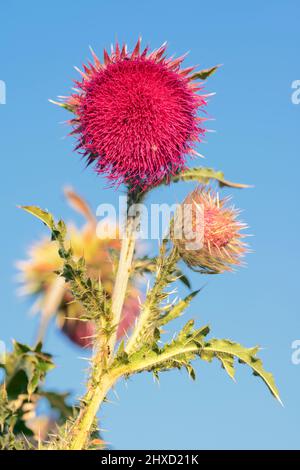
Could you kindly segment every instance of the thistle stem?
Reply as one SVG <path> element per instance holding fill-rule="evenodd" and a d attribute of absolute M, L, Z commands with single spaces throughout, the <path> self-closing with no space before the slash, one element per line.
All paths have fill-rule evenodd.
<path fill-rule="evenodd" d="M 82 408 L 74 426 L 71 432 L 71 438 L 67 447 L 67 450 L 80 450 L 84 449 L 92 428 L 96 415 L 108 392 L 114 384 L 117 379 L 118 378 L 108 373 L 101 376 L 98 383 L 94 384 L 94 387 L 89 390 L 85 398 L 86 406 Z"/>
<path fill-rule="evenodd" d="M 117 328 L 119 324 L 121 316 L 127 288 L 129 277 L 131 271 L 136 239 L 135 234 L 140 218 L 139 213 L 133 210 L 131 215 L 131 207 L 128 201 L 127 218 L 125 232 L 122 242 L 117 274 L 112 297 L 112 319 L 111 324 L 115 329 L 113 333 L 106 342 L 102 335 L 102 328 L 100 324 L 98 336 L 95 342 L 95 352 L 92 362 L 90 376 L 87 387 L 87 392 L 82 402 L 82 407 L 78 416 L 71 430 L 67 446 L 67 450 L 79 450 L 85 448 L 86 443 L 89 436 L 98 410 L 104 400 L 106 395 L 118 378 L 109 367 L 114 358 L 114 351 L 117 339 Z M 138 199 L 138 195 L 131 196 L 131 203 L 136 203 Z"/>
<path fill-rule="evenodd" d="M 112 309 L 113 319 L 112 324 L 115 328 L 114 332 L 111 336 L 109 343 L 109 346 L 111 353 L 110 363 L 113 357 L 113 352 L 117 338 L 117 327 L 120 321 L 129 279 L 135 247 L 135 232 L 138 221 L 138 216 L 132 216 L 127 218 L 127 221 L 125 235 L 122 241 L 119 263 L 114 287 L 112 297 Z"/>

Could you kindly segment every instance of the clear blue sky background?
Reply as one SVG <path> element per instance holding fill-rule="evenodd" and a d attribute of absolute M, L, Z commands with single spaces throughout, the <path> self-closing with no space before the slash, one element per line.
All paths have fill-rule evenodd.
<path fill-rule="evenodd" d="M 45 2 L 12 0 L 1 4 L 0 57 L 0 78 L 7 84 L 7 105 L 0 105 L 1 198 L 1 309 L 0 338 L 8 344 L 12 336 L 23 342 L 33 340 L 36 324 L 28 315 L 30 304 L 15 297 L 14 262 L 22 257 L 31 241 L 46 233 L 37 221 L 16 209 L 16 204 L 38 204 L 69 220 L 72 214 L 63 201 L 62 186 L 70 183 L 89 200 L 95 209 L 100 202 L 116 202 L 118 193 L 104 189 L 105 181 L 90 170 L 84 171 L 82 162 L 72 151 L 73 139 L 64 139 L 68 129 L 59 123 L 69 117 L 64 111 L 49 104 L 47 99 L 68 93 L 76 73 L 72 67 L 89 59 L 89 44 L 99 53 L 118 37 L 132 45 L 141 33 L 145 42 L 155 48 L 168 39 L 170 53 L 181 54 L 190 50 L 186 63 L 206 67 L 221 63 L 225 65 L 207 83 L 208 91 L 217 93 L 210 103 L 209 112 L 217 120 L 211 124 L 216 130 L 198 150 L 206 155 L 205 165 L 224 170 L 226 178 L 255 185 L 254 189 L 234 192 L 235 203 L 244 210 L 243 217 L 251 226 L 253 254 L 248 256 L 248 267 L 234 274 L 205 278 L 192 274 L 193 287 L 197 288 L 207 282 L 207 286 L 190 308 L 187 315 L 196 317 L 200 325 L 209 322 L 214 336 L 231 338 L 249 346 L 260 344 L 266 368 L 274 373 L 285 405 L 284 409 L 275 401 L 261 381 L 252 376 L 245 366 L 238 366 L 237 383 L 232 382 L 217 363 L 196 365 L 198 377 L 194 384 L 183 371 L 162 375 L 160 386 L 155 385 L 150 374 L 140 375 L 130 381 L 127 389 L 122 383 L 117 386 L 119 401 L 104 407 L 101 426 L 109 431 L 104 436 L 116 449 L 158 448 L 224 449 L 239 448 L 300 448 L 299 419 L 300 366 L 291 363 L 291 342 L 300 338 L 299 303 L 299 149 L 300 107 L 291 103 L 291 82 L 300 78 L 299 55 L 299 28 L 300 6 L 298 0 L 240 1 L 156 1 L 57 1 Z M 55 355 L 59 367 L 49 375 L 48 385 L 59 390 L 66 388 L 76 396 L 83 391 L 83 370 L 87 364 L 79 358 L 83 353 L 71 345 L 53 328 L 47 338 L 46 348 Z M 180 201 L 193 185 L 155 191 L 151 201 Z"/>

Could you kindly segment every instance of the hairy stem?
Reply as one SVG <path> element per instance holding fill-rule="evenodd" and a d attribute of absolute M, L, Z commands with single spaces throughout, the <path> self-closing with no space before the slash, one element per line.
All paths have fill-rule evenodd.
<path fill-rule="evenodd" d="M 132 263 L 135 247 L 135 243 L 136 239 L 135 234 L 140 218 L 140 214 L 130 205 L 137 203 L 141 196 L 138 194 L 132 194 L 128 202 L 127 217 L 125 232 L 122 242 L 117 274 L 112 297 L 110 326 L 100 318 L 98 328 L 98 333 L 95 342 L 95 353 L 92 361 L 89 381 L 88 381 L 86 394 L 82 401 L 81 410 L 71 430 L 68 440 L 67 449 L 72 450 L 76 450 L 84 448 L 91 431 L 97 412 L 107 393 L 113 385 L 117 378 L 109 367 L 114 358 L 114 350 L 117 339 L 117 328 L 120 320 L 124 302 L 130 273 L 132 269 Z M 107 325 L 113 328 L 113 333 L 107 336 L 102 333 Z"/>
<path fill-rule="evenodd" d="M 113 367 L 101 375 L 97 381 L 91 385 L 84 399 L 86 403 L 86 407 L 82 409 L 76 421 L 77 425 L 71 430 L 71 438 L 65 448 L 68 450 L 81 450 L 85 448 L 92 427 L 98 410 L 103 402 L 108 392 L 121 376 L 133 374 L 137 372 L 157 366 L 161 363 L 175 358 L 185 353 L 195 353 L 200 350 L 199 346 L 192 342 L 182 346 L 177 346 L 161 354 L 151 354 L 146 357 L 139 358 L 137 361 L 133 360 L 133 362 L 127 365 Z"/>
<path fill-rule="evenodd" d="M 131 269 L 135 246 L 135 230 L 137 221 L 135 217 L 128 217 L 125 235 L 122 241 L 119 263 L 112 298 L 112 312 L 113 316 L 112 325 L 115 326 L 115 330 L 110 339 L 109 344 L 111 353 L 113 353 L 117 337 L 117 327 L 120 321 L 121 316 Z"/>
<path fill-rule="evenodd" d="M 67 450 L 81 450 L 85 448 L 92 427 L 98 410 L 103 402 L 108 392 L 114 384 L 117 379 L 117 377 L 111 374 L 107 373 L 100 376 L 99 381 L 94 383 L 92 387 L 90 387 L 84 400 L 86 402 L 86 406 L 81 410 L 74 426 L 71 432 L 71 438 L 67 446 Z"/>
<path fill-rule="evenodd" d="M 114 356 L 113 354 L 117 339 L 117 328 L 120 321 L 125 298 L 129 279 L 132 268 L 133 258 L 135 247 L 136 237 L 136 233 L 139 227 L 141 215 L 138 205 L 142 202 L 145 195 L 146 194 L 139 191 L 132 191 L 129 187 L 127 206 L 127 216 L 125 232 L 122 242 L 117 274 L 112 296 L 112 305 L 111 307 L 113 320 L 112 325 L 115 329 L 109 341 L 109 349 L 111 353 L 109 360 L 109 364 L 112 363 Z"/>

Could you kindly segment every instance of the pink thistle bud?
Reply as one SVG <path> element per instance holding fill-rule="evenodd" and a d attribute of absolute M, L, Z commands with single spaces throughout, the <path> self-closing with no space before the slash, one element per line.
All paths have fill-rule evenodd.
<path fill-rule="evenodd" d="M 160 182 L 184 168 L 187 154 L 191 153 L 196 143 L 200 141 L 206 130 L 202 127 L 203 120 L 197 116 L 198 110 L 206 105 L 206 97 L 197 93 L 202 87 L 194 87 L 191 74 L 193 69 L 180 69 L 184 56 L 177 59 L 167 59 L 165 55 L 166 44 L 148 54 L 148 48 L 140 50 L 140 38 L 132 53 L 128 53 L 126 44 L 120 49 L 118 43 L 110 55 L 105 50 L 103 64 L 92 50 L 94 65 L 84 66 L 84 72 L 80 71 L 81 80 L 75 83 L 79 89 L 77 94 L 73 94 L 60 105 L 74 112 L 75 118 L 70 121 L 74 128 L 73 133 L 78 135 L 78 144 L 76 148 L 81 150 L 89 163 L 95 162 L 96 172 L 106 174 L 109 180 L 117 184 L 126 183 L 133 188 L 138 187 L 144 189 Z"/>
<path fill-rule="evenodd" d="M 237 220 L 239 212 L 233 207 L 228 206 L 228 197 L 220 201 L 218 194 L 214 194 L 211 190 L 206 190 L 202 188 L 198 188 L 188 195 L 176 214 L 172 231 L 172 238 L 174 245 L 178 250 L 182 258 L 188 266 L 204 273 L 214 274 L 233 270 L 233 266 L 242 264 L 241 259 L 245 254 L 247 250 L 246 245 L 242 240 L 245 236 L 239 232 L 247 227 L 245 224 Z"/>

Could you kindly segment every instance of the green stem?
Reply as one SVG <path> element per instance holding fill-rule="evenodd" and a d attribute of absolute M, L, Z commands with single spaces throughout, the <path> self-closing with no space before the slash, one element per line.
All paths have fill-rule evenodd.
<path fill-rule="evenodd" d="M 117 338 L 117 328 L 120 321 L 125 298 L 130 274 L 135 247 L 135 232 L 137 221 L 136 217 L 128 217 L 125 236 L 122 240 L 122 242 L 119 263 L 112 298 L 112 316 L 113 314 L 112 325 L 116 328 L 109 341 L 109 346 L 111 353 L 111 361 L 113 357 L 113 353 Z"/>
<path fill-rule="evenodd" d="M 135 232 L 141 216 L 133 210 L 133 214 L 129 214 L 130 208 L 130 203 L 134 204 L 138 202 L 140 194 L 132 194 L 128 206 L 127 220 L 124 238 L 122 240 L 121 250 L 116 279 L 113 291 L 111 308 L 112 316 L 110 326 L 114 326 L 114 331 L 109 338 L 103 336 L 103 326 L 100 319 L 99 331 L 95 343 L 95 352 L 92 362 L 90 376 L 87 387 L 87 392 L 82 402 L 82 407 L 78 416 L 71 430 L 68 440 L 67 449 L 72 450 L 84 449 L 98 410 L 102 403 L 107 393 L 118 378 L 109 370 L 109 365 L 113 362 L 115 345 L 117 340 L 117 329 L 121 316 L 131 270 L 136 241 Z"/>
<path fill-rule="evenodd" d="M 101 376 L 99 383 L 94 384 L 94 387 L 89 390 L 85 398 L 86 406 L 82 408 L 76 421 L 76 424 L 71 431 L 71 438 L 67 446 L 67 450 L 81 450 L 85 448 L 92 427 L 97 413 L 107 394 L 116 381 L 117 377 L 108 373 Z"/>
<path fill-rule="evenodd" d="M 96 415 L 108 392 L 113 386 L 119 378 L 125 375 L 130 375 L 140 371 L 154 367 L 165 361 L 171 360 L 185 353 L 195 353 L 199 351 L 200 347 L 193 342 L 184 346 L 175 347 L 166 352 L 159 354 L 148 355 L 148 357 L 140 358 L 135 362 L 133 357 L 133 361 L 129 364 L 117 367 L 113 367 L 105 373 L 100 376 L 99 381 L 91 386 L 84 400 L 86 405 L 81 411 L 71 432 L 71 438 L 66 448 L 68 450 L 81 450 L 85 448 Z"/>
<path fill-rule="evenodd" d="M 129 278 L 131 273 L 136 240 L 136 232 L 139 226 L 141 215 L 137 205 L 143 201 L 146 193 L 139 190 L 133 191 L 129 186 L 128 190 L 127 211 L 127 217 L 124 237 L 122 241 L 120 256 L 117 273 L 112 296 L 112 305 L 111 309 L 113 318 L 112 323 L 115 329 L 113 334 L 112 334 L 108 344 L 111 355 L 109 359 L 109 364 L 113 363 L 114 355 L 113 354 L 117 340 L 117 329 L 120 322 L 121 316 L 126 294 Z"/>

